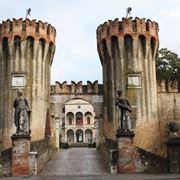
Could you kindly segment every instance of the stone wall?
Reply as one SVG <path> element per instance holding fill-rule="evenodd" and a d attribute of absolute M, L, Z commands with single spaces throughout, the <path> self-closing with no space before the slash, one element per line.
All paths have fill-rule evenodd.
<path fill-rule="evenodd" d="M 167 142 L 170 137 L 170 133 L 167 128 L 167 123 L 171 121 L 175 121 L 180 122 L 180 94 L 178 82 L 163 82 L 159 83 L 158 81 L 157 86 L 157 91 L 158 117 L 158 121 L 151 121 L 143 122 L 139 123 L 135 130 L 135 145 L 148 152 L 155 152 L 153 153 L 159 156 L 157 157 L 167 157 L 167 148 L 165 143 Z M 108 137 L 115 140 L 116 130 L 112 131 L 113 130 L 109 131 L 109 129 L 111 129 L 110 125 L 105 121 L 103 119 L 103 135 L 104 137 Z"/>
<path fill-rule="evenodd" d="M 136 153 L 137 151 L 135 162 L 136 168 L 136 172 L 141 173 L 157 173 L 161 174 L 164 173 L 168 173 L 168 160 L 166 158 L 158 156 L 156 154 L 148 152 L 140 148 L 136 148 Z"/>
<path fill-rule="evenodd" d="M 178 82 L 168 82 L 170 83 L 164 82 L 160 82 L 162 83 L 157 83 L 157 88 L 158 106 L 158 131 L 160 132 L 160 136 L 159 138 L 161 146 L 160 149 L 160 153 L 164 156 L 168 155 L 167 154 L 167 152 L 165 144 L 169 138 L 170 136 L 170 132 L 168 131 L 167 124 L 168 122 L 173 121 L 180 122 L 180 93 L 179 89 Z"/>
<path fill-rule="evenodd" d="M 103 160 L 107 169 L 108 169 L 110 173 L 115 174 L 117 173 L 117 141 L 107 138 L 105 138 L 103 143 L 100 143 L 98 149 L 101 153 L 103 158 Z"/>
<path fill-rule="evenodd" d="M 52 156 L 56 150 L 50 143 L 50 139 L 49 138 L 45 138 L 37 141 L 31 142 L 29 157 L 30 173 L 30 175 L 36 175 L 44 166 L 47 162 Z M 12 174 L 12 150 L 11 148 L 0 152 L 0 176 L 11 176 Z"/>
<path fill-rule="evenodd" d="M 134 167 L 134 173 L 168 173 L 169 171 L 168 161 L 167 158 L 159 156 L 155 155 L 157 154 L 152 153 L 140 148 L 136 147 L 134 147 L 134 152 L 131 151 L 133 150 L 125 152 L 127 156 L 128 152 L 130 157 L 134 156 L 134 159 L 131 159 L 132 163 Z M 118 143 L 117 141 L 106 138 L 103 143 L 100 144 L 98 149 L 99 149 L 103 157 L 103 159 L 107 168 L 110 172 L 111 174 L 115 174 L 118 173 L 118 153 L 118 149 L 117 145 Z M 130 162 L 129 161 L 129 159 L 127 159 L 124 157 L 123 156 L 124 161 Z M 131 171 L 128 172 L 131 173 Z M 121 162 L 124 163 L 126 162 Z"/>
<path fill-rule="evenodd" d="M 42 170 L 42 169 L 47 162 L 51 157 L 56 150 L 52 145 L 50 142 L 50 138 L 46 138 L 44 139 L 32 142 L 30 148 L 30 173 L 31 175 L 35 175 Z"/>
<path fill-rule="evenodd" d="M 11 149 L 7 149 L 0 152 L 0 176 L 7 176 L 5 177 L 10 176 L 12 175 L 12 149 L 10 148 Z"/>

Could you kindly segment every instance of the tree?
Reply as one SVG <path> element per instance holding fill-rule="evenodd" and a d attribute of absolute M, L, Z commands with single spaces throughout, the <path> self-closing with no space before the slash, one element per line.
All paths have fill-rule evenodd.
<path fill-rule="evenodd" d="M 180 59 L 177 54 L 171 51 L 166 48 L 162 48 L 164 49 L 159 50 L 159 55 L 156 61 L 156 73 L 158 82 L 163 80 L 167 82 L 172 81 L 176 81 L 180 82 Z"/>

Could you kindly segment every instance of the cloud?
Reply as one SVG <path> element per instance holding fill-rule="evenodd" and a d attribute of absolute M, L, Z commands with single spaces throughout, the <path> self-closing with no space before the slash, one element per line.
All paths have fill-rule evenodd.
<path fill-rule="evenodd" d="M 26 8 L 30 6 L 32 9 L 31 19 L 40 19 L 48 22 L 57 28 L 56 51 L 52 67 L 52 82 L 59 81 L 83 80 L 84 81 L 89 80 L 93 81 L 97 79 L 102 81 L 102 69 L 97 51 L 96 42 L 96 28 L 101 24 L 110 19 L 112 20 L 118 17 L 120 19 L 126 15 L 126 8 L 130 6 L 132 7 L 132 11 L 131 15 L 134 17 L 138 16 L 153 20 L 158 22 L 160 27 L 159 35 L 160 37 L 160 47 L 166 47 L 173 50 L 177 53 L 180 51 L 180 38 L 179 34 L 180 30 L 180 13 L 179 9 L 180 5 L 180 0 L 112 0 L 68 0 L 70 1 L 62 0 L 55 0 L 51 1 L 47 0 L 29 0 L 25 1 L 19 0 L 14 1 L 8 0 L 0 0 L 0 18 L 1 20 L 14 17 L 24 17 Z"/>

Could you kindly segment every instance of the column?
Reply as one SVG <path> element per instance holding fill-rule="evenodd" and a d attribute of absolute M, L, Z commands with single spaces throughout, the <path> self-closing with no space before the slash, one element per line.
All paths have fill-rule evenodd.
<path fill-rule="evenodd" d="M 65 129 L 65 133 L 64 142 L 67 143 L 67 130 L 69 129 Z"/>
<path fill-rule="evenodd" d="M 74 143 L 78 142 L 77 141 L 76 136 L 76 131 L 74 131 Z"/>
<path fill-rule="evenodd" d="M 59 148 L 59 117 L 55 117 L 56 127 L 56 148 L 60 149 Z"/>
<path fill-rule="evenodd" d="M 93 138 L 95 138 L 96 146 L 97 148 L 99 145 L 100 139 L 99 141 L 100 133 L 99 129 L 100 125 L 100 117 L 99 116 L 95 116 L 94 120 L 95 118 L 95 136 L 93 131 Z"/>

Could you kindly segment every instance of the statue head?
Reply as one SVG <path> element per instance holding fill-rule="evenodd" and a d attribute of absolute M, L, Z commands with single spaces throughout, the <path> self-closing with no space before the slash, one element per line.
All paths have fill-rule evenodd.
<path fill-rule="evenodd" d="M 122 90 L 118 90 L 117 92 L 118 96 L 122 96 Z"/>
<path fill-rule="evenodd" d="M 17 95 L 18 97 L 22 96 L 22 91 L 20 90 L 17 91 Z"/>

